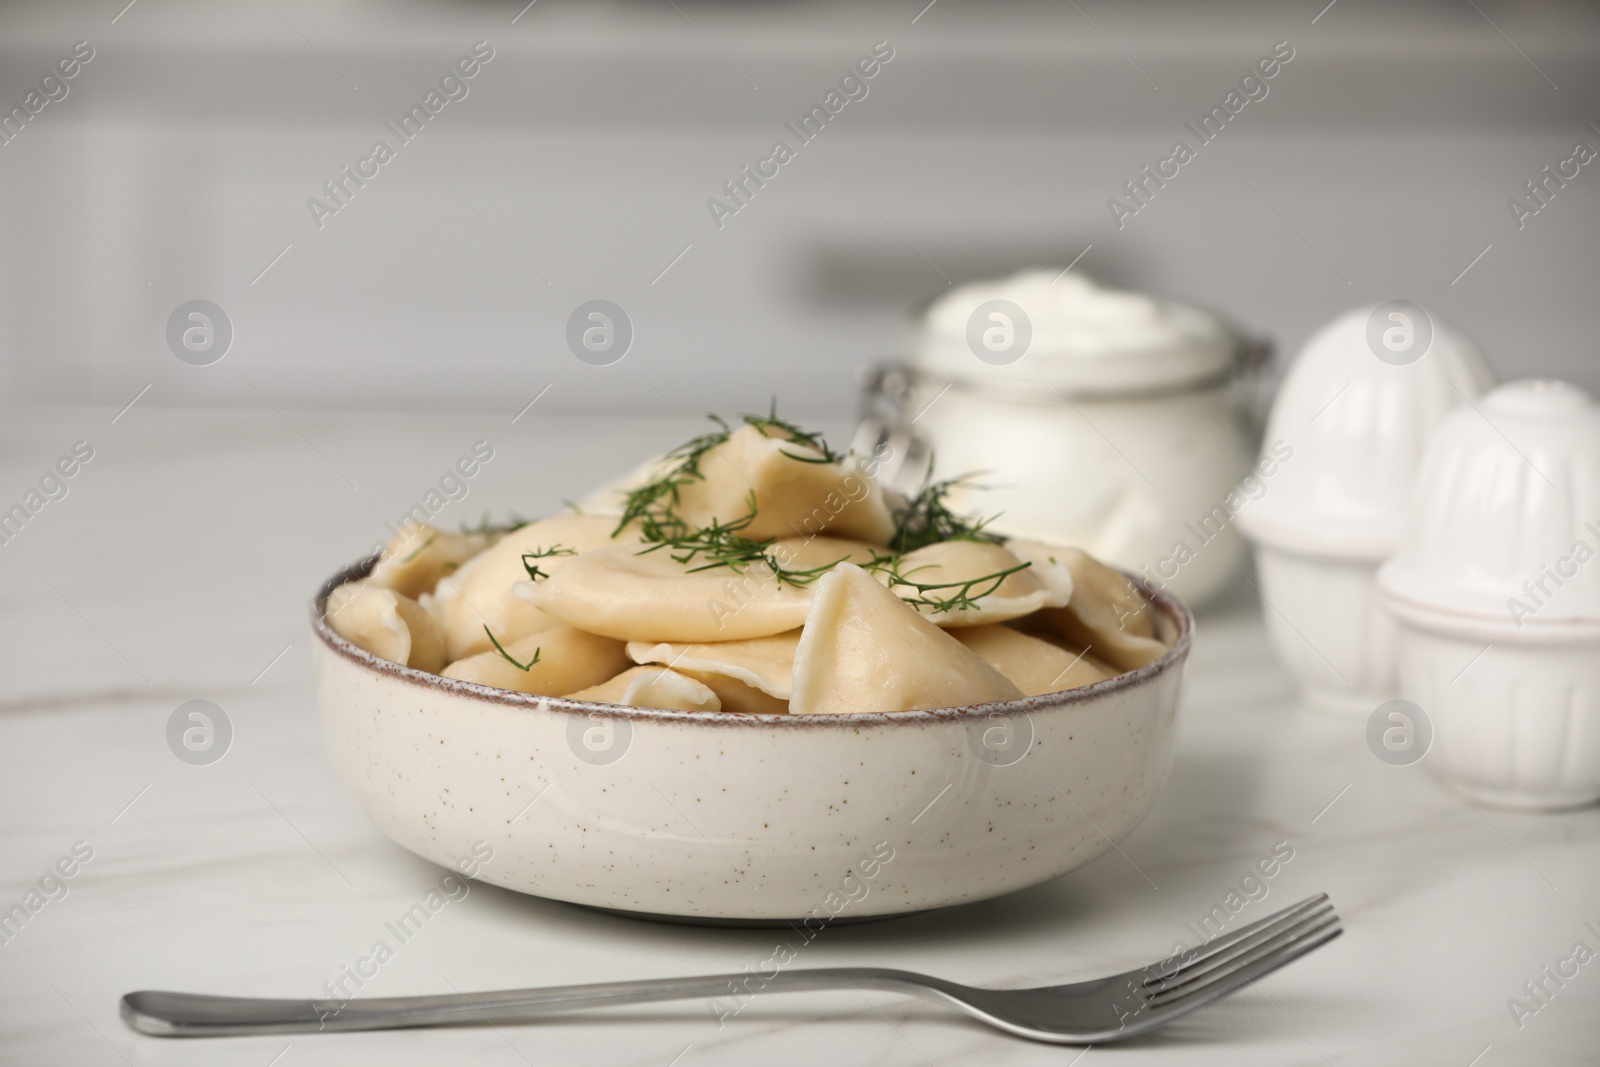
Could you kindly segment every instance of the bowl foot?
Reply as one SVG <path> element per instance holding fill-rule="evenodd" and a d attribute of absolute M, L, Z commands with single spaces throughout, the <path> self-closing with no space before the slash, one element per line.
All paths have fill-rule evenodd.
<path fill-rule="evenodd" d="M 631 919 L 681 925 L 728 928 L 768 929 L 798 927 L 806 918 L 815 920 L 813 916 L 791 919 L 769 918 L 724 918 L 711 916 L 675 915 L 645 912 L 585 904 L 573 904 L 584 909 Z M 827 926 L 865 924 L 884 921 L 923 913 L 927 908 L 902 912 L 863 916 L 835 917 L 828 921 Z"/>

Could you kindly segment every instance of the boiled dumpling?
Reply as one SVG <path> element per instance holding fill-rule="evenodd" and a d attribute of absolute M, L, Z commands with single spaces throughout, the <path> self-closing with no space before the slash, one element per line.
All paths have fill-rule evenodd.
<path fill-rule="evenodd" d="M 967 705 L 1020 697 L 1020 690 L 977 655 L 916 612 L 858 566 L 844 562 L 816 583 L 815 598 L 796 649 L 790 709 L 797 714 L 887 712 Z"/>
<path fill-rule="evenodd" d="M 576 627 L 622 640 L 697 642 L 734 640 L 778 634 L 803 625 L 811 600 L 811 587 L 778 581 L 768 568 L 756 563 L 739 572 L 721 566 L 696 571 L 704 562 L 678 563 L 667 546 L 643 553 L 635 545 L 605 547 L 571 559 L 551 577 L 521 587 L 518 592 L 547 614 Z"/>
<path fill-rule="evenodd" d="M 891 588 L 932 622 L 949 628 L 993 624 L 1028 615 L 1042 608 L 1068 605 L 1074 584 L 1067 568 L 1048 559 L 1023 559 L 1003 545 L 978 540 L 954 540 L 935 543 L 903 555 L 895 569 L 899 581 L 882 569 L 875 571 Z M 949 602 L 964 592 L 971 606 L 939 608 L 939 602 Z M 984 577 L 1012 570 L 1025 563 L 1029 566 L 999 579 Z M 963 591 L 964 582 L 974 583 Z"/>
<path fill-rule="evenodd" d="M 745 714 L 787 714 L 789 710 L 788 700 L 771 695 L 730 675 L 684 669 L 680 666 L 678 672 L 701 683 L 715 693 L 720 702 L 722 711 Z"/>
<path fill-rule="evenodd" d="M 895 525 L 881 490 L 852 453 L 830 462 L 815 447 L 790 439 L 787 432 L 773 424 L 740 426 L 698 459 L 698 476 L 680 480 L 673 510 L 690 528 L 702 528 L 715 520 L 725 525 L 750 515 L 753 494 L 756 517 L 739 533 L 753 540 L 810 536 L 823 533 L 883 545 L 893 536 Z"/>
<path fill-rule="evenodd" d="M 660 454 L 643 462 L 625 474 L 608 481 L 578 501 L 578 510 L 585 514 L 619 516 L 625 508 L 629 495 L 640 487 L 657 481 L 670 473 L 677 463 L 670 455 Z"/>
<path fill-rule="evenodd" d="M 571 699 L 677 711 L 721 711 L 722 707 L 717 695 L 701 682 L 666 668 L 649 666 L 638 666 L 627 670 L 605 682 L 567 695 Z"/>
<path fill-rule="evenodd" d="M 427 524 L 410 521 L 390 540 L 370 574 L 371 583 L 414 599 L 433 591 L 441 578 L 453 573 L 493 542 L 493 536 L 481 534 L 452 534 Z"/>
<path fill-rule="evenodd" d="M 1073 651 L 1051 642 L 1002 625 L 957 628 L 951 632 L 959 641 L 1012 682 L 1026 697 L 1055 692 L 1095 683 L 1115 675 L 1117 671 L 1082 650 Z"/>
<path fill-rule="evenodd" d="M 444 676 L 493 687 L 546 696 L 560 696 L 596 685 L 618 674 L 630 666 L 622 643 L 563 625 L 556 625 L 504 645 L 506 656 L 494 649 L 452 663 L 441 672 Z"/>
<path fill-rule="evenodd" d="M 618 522 L 615 517 L 580 514 L 564 514 L 534 522 L 509 532 L 453 575 L 444 576 L 436 593 L 434 609 L 443 625 L 449 656 L 455 661 L 493 648 L 484 628 L 486 624 L 502 644 L 556 625 L 557 621 L 514 593 L 514 587 L 529 578 L 522 556 L 532 553 L 556 553 L 527 561 L 546 574 L 554 574 L 574 560 L 577 554 L 624 541 L 634 543 L 631 533 L 614 542 L 611 536 Z"/>
<path fill-rule="evenodd" d="M 663 664 L 678 670 L 699 675 L 719 675 L 734 679 L 783 701 L 790 697 L 795 654 L 801 631 L 797 630 L 771 636 L 734 641 L 699 643 L 664 643 L 632 642 L 626 647 L 629 657 L 639 664 Z"/>
<path fill-rule="evenodd" d="M 1155 635 L 1155 613 L 1131 583 L 1123 575 L 1078 549 L 1047 549 L 1049 557 L 1070 570 L 1073 577 L 1073 596 L 1064 608 L 1041 612 L 1041 617 L 1066 641 L 1084 648 L 1123 671 L 1138 669 L 1167 652 L 1167 645 Z"/>
<path fill-rule="evenodd" d="M 342 637 L 379 658 L 436 674 L 446 662 L 445 643 L 435 621 L 417 602 L 406 596 L 363 580 L 340 585 L 329 595 L 325 612 L 326 621 Z"/>
<path fill-rule="evenodd" d="M 885 551 L 867 542 L 834 536 L 781 537 L 770 544 L 767 552 L 785 571 L 803 571 L 826 567 L 838 562 L 846 561 L 864 565 L 886 555 Z"/>

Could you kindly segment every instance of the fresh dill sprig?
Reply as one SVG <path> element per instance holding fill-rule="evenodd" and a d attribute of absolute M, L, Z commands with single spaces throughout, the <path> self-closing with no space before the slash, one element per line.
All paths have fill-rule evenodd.
<path fill-rule="evenodd" d="M 806 431 L 794 424 L 778 417 L 775 396 L 767 416 L 746 414 L 741 417 L 745 424 L 754 427 L 770 438 L 775 435 L 769 431 L 778 431 L 785 435 L 790 443 L 802 445 L 819 453 L 818 457 L 799 456 L 785 451 L 784 455 L 799 462 L 822 464 L 838 462 L 841 457 L 832 451 L 822 434 Z"/>
<path fill-rule="evenodd" d="M 498 524 L 493 523 L 490 512 L 486 510 L 478 524 L 471 526 L 464 522 L 460 525 L 462 536 L 485 536 L 510 533 L 530 524 L 531 520 L 522 519 L 513 512 L 506 523 Z"/>
<path fill-rule="evenodd" d="M 666 453 L 667 468 L 656 477 L 626 494 L 621 515 L 614 534 L 636 523 L 640 536 L 647 543 L 693 542 L 699 540 L 717 542 L 739 527 L 737 521 L 703 529 L 692 525 L 679 514 L 680 495 L 684 485 L 706 478 L 700 464 L 711 450 L 727 442 L 733 433 L 730 423 L 716 415 L 708 415 L 716 428 Z M 821 434 L 807 431 L 778 417 L 775 399 L 767 416 L 744 414 L 741 421 L 766 435 L 816 452 L 817 456 L 801 455 L 779 448 L 786 457 L 803 463 L 834 463 L 841 458 L 829 448 Z"/>
<path fill-rule="evenodd" d="M 406 564 L 411 562 L 419 556 L 430 546 L 436 541 L 438 534 L 434 533 L 427 538 L 421 545 L 406 556 L 399 562 Z"/>
<path fill-rule="evenodd" d="M 500 656 L 523 672 L 528 672 L 533 666 L 539 662 L 542 646 L 535 649 L 532 659 L 525 665 L 513 658 L 500 643 L 488 626 L 484 625 L 484 629 Z"/>
<path fill-rule="evenodd" d="M 978 475 L 966 474 L 952 479 L 926 482 L 920 491 L 894 512 L 895 530 L 890 546 L 896 554 L 903 554 L 936 543 L 953 540 L 963 540 L 1002 544 L 1004 539 L 984 529 L 1000 515 L 981 518 L 956 512 L 948 505 L 948 497 L 953 490 L 969 484 Z"/>
<path fill-rule="evenodd" d="M 708 432 L 668 452 L 664 458 L 673 462 L 664 474 L 628 492 L 614 536 L 634 522 L 640 523 L 642 536 L 647 540 L 665 540 L 670 533 L 688 533 L 687 524 L 675 513 L 681 487 L 691 481 L 705 479 L 699 464 L 710 450 L 727 441 L 731 433 L 728 423 L 713 414 L 710 419 L 721 428 L 717 431 Z"/>
<path fill-rule="evenodd" d="M 1032 562 L 1022 562 L 1015 566 L 965 580 L 940 583 L 921 583 L 911 580 L 910 575 L 923 568 L 914 568 L 909 572 L 901 572 L 902 556 L 878 556 L 864 568 L 885 574 L 891 591 L 907 588 L 917 591 L 915 596 L 902 596 L 903 601 L 914 607 L 933 613 L 945 613 L 979 608 L 978 600 L 994 594 L 1008 577 L 1032 566 Z M 942 590 L 955 590 L 948 595 L 937 595 Z"/>
<path fill-rule="evenodd" d="M 548 578 L 549 574 L 541 569 L 538 565 L 528 563 L 530 559 L 544 559 L 559 556 L 578 556 L 577 550 L 559 545 L 555 545 L 547 549 L 543 548 L 521 554 L 521 559 L 530 581 L 537 581 L 542 578 Z"/>
<path fill-rule="evenodd" d="M 790 568 L 781 563 L 771 551 L 773 541 L 746 538 L 741 534 L 756 518 L 755 494 L 752 490 L 746 499 L 750 510 L 744 516 L 726 524 L 714 519 L 707 526 L 667 536 L 646 539 L 649 543 L 639 555 L 665 549 L 675 562 L 685 565 L 699 563 L 687 568 L 690 574 L 725 566 L 741 575 L 747 567 L 760 565 L 768 569 L 780 586 L 785 583 L 800 587 L 808 586 L 840 561 L 813 568 Z"/>

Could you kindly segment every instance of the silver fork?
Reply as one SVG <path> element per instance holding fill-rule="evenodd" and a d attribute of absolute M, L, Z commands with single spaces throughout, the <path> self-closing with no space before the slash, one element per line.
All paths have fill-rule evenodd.
<path fill-rule="evenodd" d="M 296 1000 L 215 996 L 157 991 L 132 992 L 122 997 L 121 1016 L 136 1031 L 154 1036 L 183 1037 L 368 1030 L 482 1023 L 514 1023 L 574 1010 L 736 994 L 852 989 L 889 991 L 925 997 L 954 1007 L 994 1027 L 1030 1039 L 1059 1044 L 1105 1043 L 1150 1031 L 1215 1000 L 1317 948 L 1341 933 L 1339 919 L 1324 893 L 1153 965 L 1098 979 L 1056 986 L 1002 990 L 974 988 L 906 971 L 847 967 L 804 969 L 758 977 L 764 984 L 751 991 L 749 973 L 461 994 L 337 1000 Z"/>

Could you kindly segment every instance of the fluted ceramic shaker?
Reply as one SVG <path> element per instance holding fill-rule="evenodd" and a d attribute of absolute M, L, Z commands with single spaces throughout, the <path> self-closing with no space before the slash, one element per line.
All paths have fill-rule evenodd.
<path fill-rule="evenodd" d="M 1431 440 L 1402 546 L 1377 575 L 1384 603 L 1398 619 L 1399 690 L 1432 720 L 1431 767 L 1471 800 L 1510 808 L 1555 810 L 1600 801 L 1600 406 L 1577 386 L 1558 381 L 1520 381 L 1501 386 L 1473 408 L 1454 412 Z"/>
<path fill-rule="evenodd" d="M 1364 716 L 1397 692 L 1394 621 L 1379 603 L 1375 581 L 1378 566 L 1399 547 L 1427 439 L 1446 417 L 1490 388 L 1493 379 L 1480 353 L 1461 336 L 1409 301 L 1357 308 L 1332 321 L 1309 340 L 1287 372 L 1271 410 L 1261 452 L 1262 491 L 1238 516 L 1239 527 L 1255 545 L 1264 616 L 1272 648 L 1298 681 L 1309 705 L 1320 710 Z"/>

